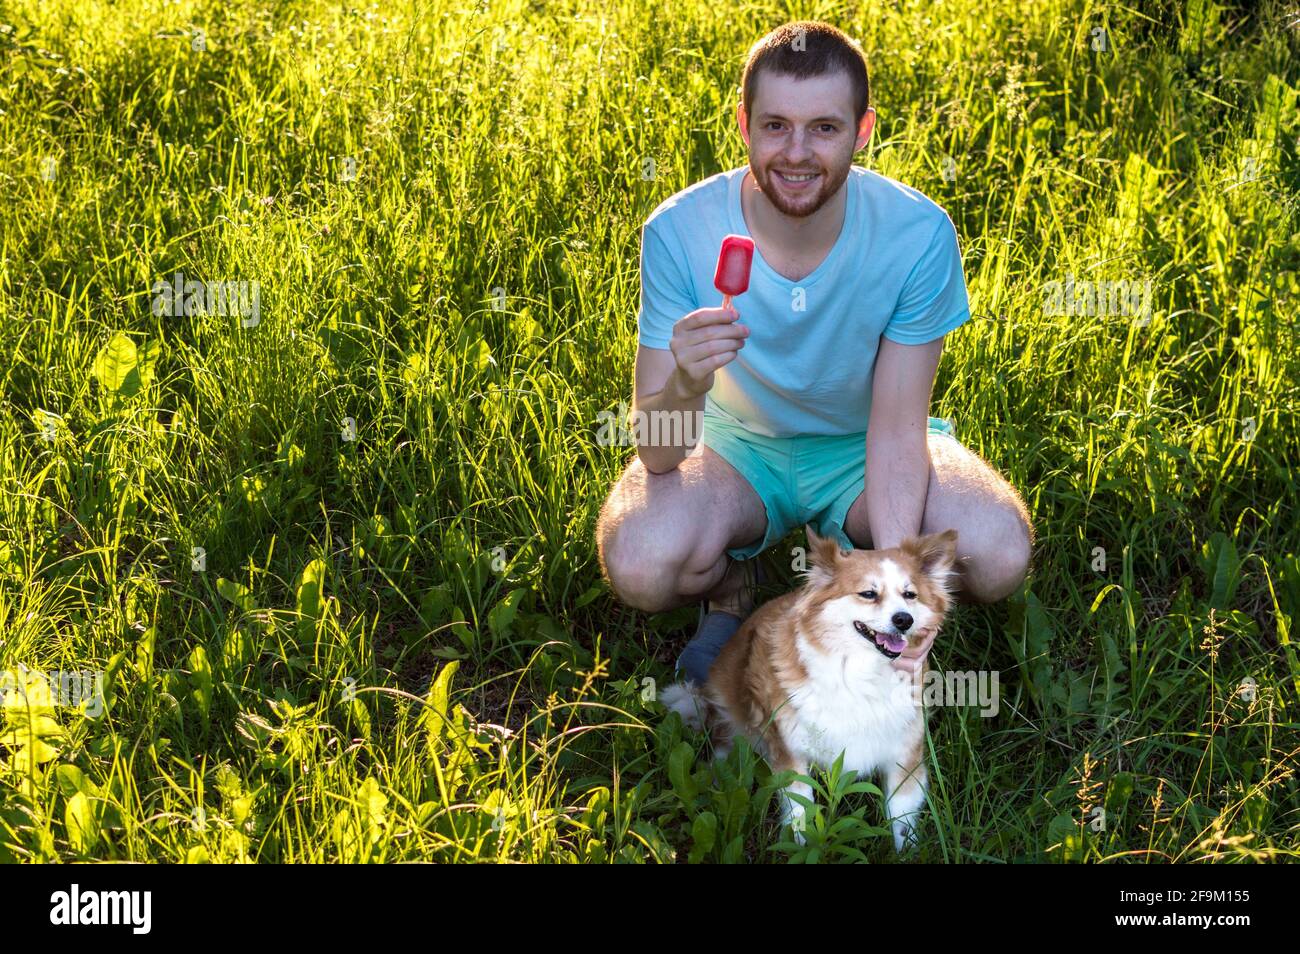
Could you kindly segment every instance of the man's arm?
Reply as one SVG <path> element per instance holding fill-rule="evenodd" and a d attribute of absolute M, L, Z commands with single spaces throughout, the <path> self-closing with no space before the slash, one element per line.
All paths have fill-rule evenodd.
<path fill-rule="evenodd" d="M 867 514 L 873 549 L 896 548 L 905 537 L 919 533 L 923 517 L 931 467 L 927 439 L 928 410 L 943 342 L 942 337 L 924 344 L 904 345 L 882 337 L 876 358 L 871 407 L 865 445 L 865 487 Z"/>
<path fill-rule="evenodd" d="M 969 308 L 955 227 L 945 212 L 909 276 L 879 344 L 874 373 L 872 407 L 866 436 L 865 487 L 868 526 L 875 549 L 897 547 L 905 537 L 919 534 L 923 520 L 931 470 L 927 433 L 930 398 L 945 335 L 970 318 Z M 936 635 L 934 630 L 913 633 L 920 642 L 909 646 L 892 663 L 894 669 L 918 677 Z"/>
<path fill-rule="evenodd" d="M 927 429 L 929 404 L 942 346 L 942 337 L 924 344 L 904 345 L 882 337 L 876 361 L 872 403 L 866 439 L 865 488 L 868 521 L 874 549 L 895 548 L 905 537 L 919 533 L 924 513 L 931 463 L 928 450 Z M 932 630 L 916 632 L 921 642 L 909 646 L 892 663 L 892 669 L 917 679 L 937 633 Z"/>
<path fill-rule="evenodd" d="M 690 451 L 701 434 L 705 396 L 714 383 L 714 372 L 734 359 L 748 335 L 748 329 L 738 323 L 739 312 L 733 308 L 701 308 L 686 315 L 674 325 L 668 350 L 638 345 L 634 378 L 633 415 L 644 414 L 648 432 L 638 436 L 638 456 L 648 471 L 660 474 L 675 469 Z"/>
<path fill-rule="evenodd" d="M 705 396 L 714 383 L 714 372 L 735 358 L 748 334 L 736 308 L 697 308 L 685 250 L 670 221 L 657 220 L 644 226 L 640 263 L 641 293 L 632 409 L 635 422 L 645 422 L 648 433 L 637 434 L 638 457 L 649 472 L 662 474 L 676 468 L 697 442 L 701 432 Z"/>
<path fill-rule="evenodd" d="M 681 390 L 676 363 L 671 350 L 650 348 L 638 345 L 634 376 L 633 415 L 643 414 L 650 425 L 648 434 L 638 435 L 638 457 L 650 473 L 663 473 L 676 469 L 691 447 L 654 446 L 649 443 L 650 434 L 671 432 L 671 428 L 655 425 L 655 414 L 680 415 L 683 436 L 698 437 L 705 400 L 704 393 L 693 396 Z"/>

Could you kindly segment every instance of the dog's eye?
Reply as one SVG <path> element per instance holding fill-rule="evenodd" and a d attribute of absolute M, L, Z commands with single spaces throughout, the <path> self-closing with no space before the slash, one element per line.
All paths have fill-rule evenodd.
<path fill-rule="evenodd" d="M 913 600 L 917 597 L 916 593 L 910 590 L 907 590 L 902 594 L 905 599 L 909 600 Z"/>
<path fill-rule="evenodd" d="M 870 589 L 857 594 L 865 599 L 873 601 L 879 597 L 877 593 L 874 589 Z"/>

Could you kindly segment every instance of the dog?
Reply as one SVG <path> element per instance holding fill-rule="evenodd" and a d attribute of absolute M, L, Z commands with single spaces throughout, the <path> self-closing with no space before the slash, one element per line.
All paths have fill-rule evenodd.
<path fill-rule="evenodd" d="M 744 736 L 775 772 L 791 769 L 806 775 L 813 764 L 828 768 L 843 751 L 843 767 L 864 776 L 884 772 L 886 804 L 897 853 L 916 844 L 915 829 L 928 784 L 923 752 L 926 711 L 920 704 L 919 685 L 890 665 L 908 645 L 916 645 L 941 627 L 952 600 L 957 530 L 907 538 L 894 549 L 842 551 L 837 543 L 806 528 L 809 543 L 808 566 L 802 586 L 756 609 L 720 652 L 703 687 L 690 680 L 667 687 L 660 699 L 669 710 L 678 712 L 688 727 L 710 732 L 716 758 L 726 758 L 737 733 Z M 792 828 L 797 843 L 804 844 L 803 806 L 789 797 L 793 792 L 811 800 L 811 786 L 796 780 L 781 790 L 782 823 Z"/>

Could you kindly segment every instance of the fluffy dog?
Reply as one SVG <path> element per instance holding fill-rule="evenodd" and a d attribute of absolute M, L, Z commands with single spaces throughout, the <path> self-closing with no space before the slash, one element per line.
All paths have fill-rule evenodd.
<path fill-rule="evenodd" d="M 770 601 L 752 613 L 716 658 L 704 687 L 688 681 L 667 687 L 660 700 L 693 728 L 709 730 L 718 759 L 726 756 L 737 733 L 744 735 L 775 772 L 791 769 L 806 775 L 813 764 L 827 768 L 843 752 L 843 766 L 865 777 L 880 770 L 897 852 L 915 841 L 915 824 L 926 795 L 927 775 L 923 758 L 924 710 L 910 678 L 894 670 L 890 661 L 940 627 L 950 606 L 957 530 L 909 538 L 895 549 L 842 551 L 834 540 L 821 538 L 807 528 L 810 553 L 805 582 L 799 589 Z M 811 787 L 797 780 L 782 790 L 782 823 L 792 826 L 800 844 L 804 807 L 790 798 L 792 792 L 811 799 Z"/>

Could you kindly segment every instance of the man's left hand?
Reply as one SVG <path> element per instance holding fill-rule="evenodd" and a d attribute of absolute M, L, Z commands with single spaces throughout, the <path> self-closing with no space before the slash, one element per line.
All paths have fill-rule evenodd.
<path fill-rule="evenodd" d="M 908 645 L 899 656 L 891 661 L 893 669 L 897 671 L 907 673 L 915 678 L 919 674 L 936 636 L 936 630 L 931 628 L 917 630 L 916 635 L 921 637 L 921 641 L 914 645 L 909 639 Z"/>

